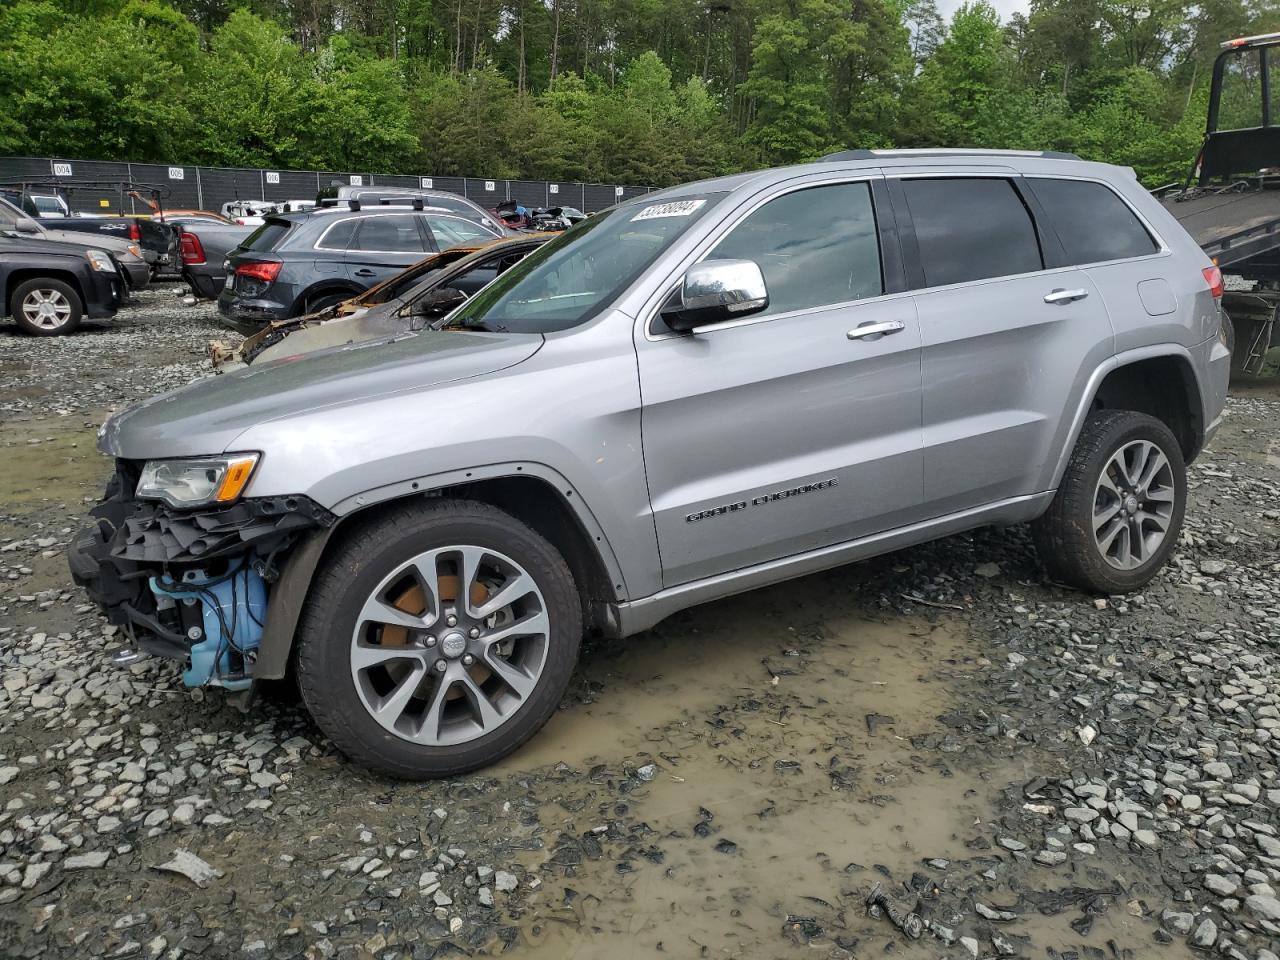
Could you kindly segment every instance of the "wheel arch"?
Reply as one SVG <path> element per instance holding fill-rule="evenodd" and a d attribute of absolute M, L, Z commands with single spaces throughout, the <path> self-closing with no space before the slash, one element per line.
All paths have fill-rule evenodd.
<path fill-rule="evenodd" d="M 615 604 L 627 594 L 620 567 L 601 528 L 574 489 L 561 475 L 539 464 L 507 464 L 497 468 L 473 468 L 434 478 L 412 480 L 352 497 L 333 507 L 339 521 L 328 529 L 311 534 L 291 551 L 272 590 L 255 668 L 256 678 L 273 679 L 285 676 L 289 668 L 296 630 L 316 572 L 341 542 L 358 529 L 415 498 L 443 497 L 483 502 L 506 511 L 548 540 L 566 559 L 582 597 L 583 623 L 588 627 L 612 632 Z"/>
<path fill-rule="evenodd" d="M 303 305 L 303 312 L 309 312 L 311 302 L 320 297 L 338 294 L 343 294 L 349 297 L 358 295 L 366 289 L 348 280 L 333 278 L 318 281 L 304 290 L 296 300 Z"/>
<path fill-rule="evenodd" d="M 1127 409 L 1148 414 L 1166 424 L 1178 440 L 1185 462 L 1190 464 L 1202 449 L 1205 433 L 1203 392 L 1190 352 L 1181 344 L 1163 344 L 1125 352 L 1111 358 L 1095 370 L 1089 379 L 1074 416 L 1068 440 L 1062 447 L 1052 475 L 1051 489 L 1058 487 L 1087 418 L 1093 412 L 1103 409 Z"/>
<path fill-rule="evenodd" d="M 36 267 L 17 267 L 7 275 L 2 308 L 7 315 L 10 310 L 12 298 L 18 287 L 27 281 L 43 279 L 56 280 L 70 285 L 80 299 L 83 308 L 85 301 L 85 294 L 80 279 L 73 271 Z"/>

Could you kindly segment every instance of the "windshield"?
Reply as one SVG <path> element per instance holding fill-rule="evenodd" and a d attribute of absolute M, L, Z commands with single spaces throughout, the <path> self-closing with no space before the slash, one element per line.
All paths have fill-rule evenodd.
<path fill-rule="evenodd" d="M 656 260 L 659 255 L 725 196 L 724 192 L 689 196 L 655 204 L 629 204 L 601 214 L 579 224 L 514 266 L 453 314 L 444 326 L 505 332 L 546 333 L 572 328 L 595 316 Z"/>

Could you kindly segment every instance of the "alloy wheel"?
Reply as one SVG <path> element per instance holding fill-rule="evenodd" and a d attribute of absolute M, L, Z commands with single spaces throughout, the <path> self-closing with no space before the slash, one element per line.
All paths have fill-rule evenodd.
<path fill-rule="evenodd" d="M 1158 445 L 1146 440 L 1135 440 L 1124 445 L 1111 456 L 1099 477 L 1094 498 L 1093 527 L 1095 544 L 1106 562 L 1117 569 L 1131 570 L 1142 565 L 1155 555 L 1168 534 L 1175 507 L 1177 495 L 1172 467 L 1167 456 Z"/>
<path fill-rule="evenodd" d="M 542 593 L 534 578 L 512 559 L 492 549 L 460 544 L 431 550 L 414 556 L 383 579 L 365 601 L 357 619 L 350 650 L 351 675 L 364 708 L 383 728 L 403 739 L 425 746 L 444 746 L 468 742 L 492 732 L 510 720 L 535 690 L 546 662 L 551 625 Z"/>
<path fill-rule="evenodd" d="M 36 289 L 27 294 L 23 299 L 20 308 L 24 318 L 34 326 L 48 330 L 56 330 L 67 324 L 72 314 L 72 305 L 65 295 L 57 289 Z"/>

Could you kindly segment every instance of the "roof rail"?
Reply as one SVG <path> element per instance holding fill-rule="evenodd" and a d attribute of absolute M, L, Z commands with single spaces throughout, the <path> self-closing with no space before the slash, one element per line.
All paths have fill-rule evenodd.
<path fill-rule="evenodd" d="M 834 153 L 821 157 L 819 162 L 838 162 L 876 159 L 882 157 L 975 156 L 1021 156 L 1051 159 L 1080 160 L 1079 156 L 1072 153 L 1056 151 L 1011 150 L 956 148 L 914 148 L 912 149 L 853 149 Z"/>

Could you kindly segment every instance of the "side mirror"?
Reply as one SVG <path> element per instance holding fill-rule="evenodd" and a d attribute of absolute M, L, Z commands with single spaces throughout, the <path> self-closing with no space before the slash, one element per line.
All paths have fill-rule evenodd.
<path fill-rule="evenodd" d="M 740 318 L 766 309 L 769 301 L 765 280 L 758 264 L 750 260 L 710 260 L 693 265 L 686 273 L 674 302 L 663 309 L 661 315 L 668 327 L 677 333 L 689 333 L 698 327 Z"/>
<path fill-rule="evenodd" d="M 461 290 L 450 287 L 441 287 L 430 291 L 413 303 L 410 312 L 410 316 L 421 317 L 439 317 L 448 313 L 468 299 L 467 295 Z"/>
<path fill-rule="evenodd" d="M 40 229 L 37 223 L 32 219 L 28 217 L 18 217 L 15 222 L 15 228 L 16 232 L 24 234 L 40 234 Z"/>

